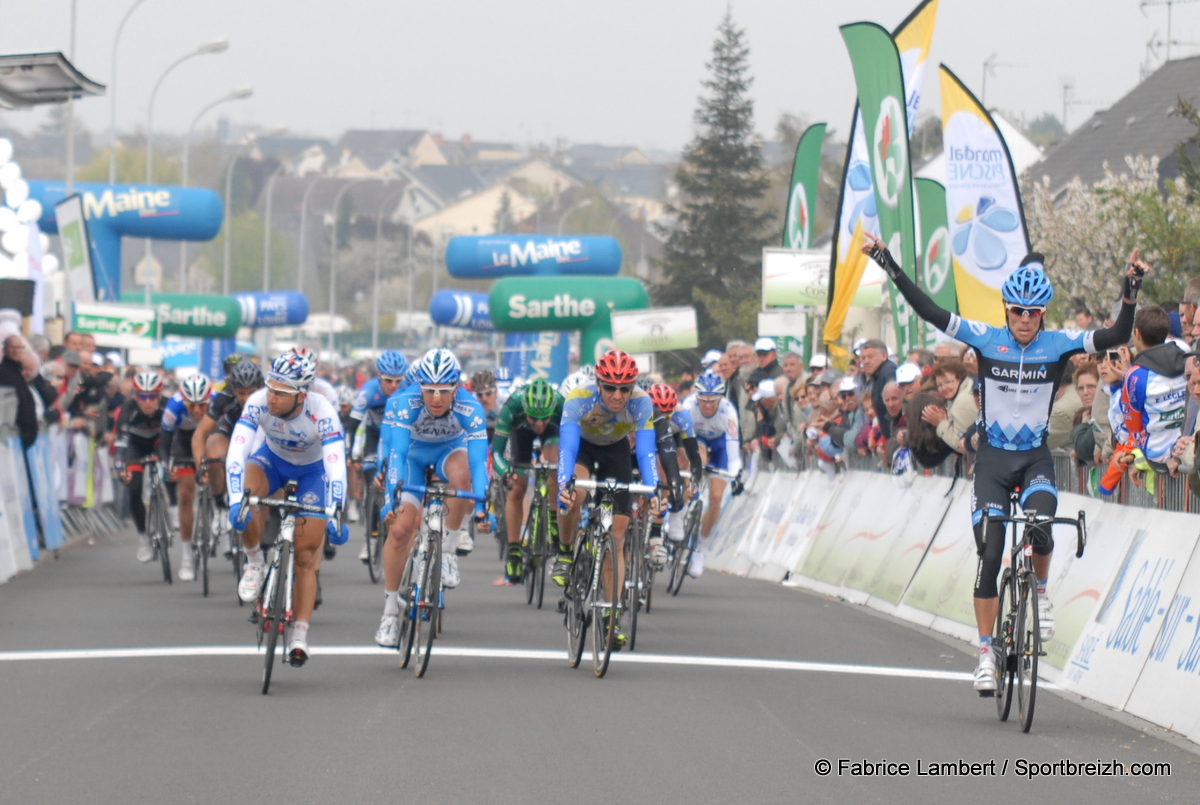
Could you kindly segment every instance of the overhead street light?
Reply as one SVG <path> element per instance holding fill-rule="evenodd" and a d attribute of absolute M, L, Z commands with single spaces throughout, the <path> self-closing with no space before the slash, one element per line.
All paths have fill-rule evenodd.
<path fill-rule="evenodd" d="M 197 49 L 182 56 L 169 65 L 159 77 L 153 88 L 147 109 L 146 140 L 146 172 L 145 183 L 152 184 L 153 154 L 152 138 L 153 134 L 152 122 L 154 105 L 157 93 L 166 77 L 177 67 L 187 60 L 198 56 L 219 54 L 225 52 L 229 46 L 228 40 L 224 38 L 217 38 L 201 45 Z"/>
<path fill-rule="evenodd" d="M 224 295 L 228 296 L 230 292 L 231 270 L 232 213 L 231 206 L 232 177 L 234 167 L 246 149 L 255 143 L 258 138 L 280 136 L 287 132 L 287 126 L 278 126 L 263 132 L 250 134 L 240 141 L 238 149 L 231 158 L 226 172 L 224 233 L 225 237 L 222 286 Z"/>
<path fill-rule="evenodd" d="M 245 86 L 233 90 L 203 107 L 193 118 L 183 141 L 182 174 L 181 186 L 187 187 L 189 182 L 189 161 L 190 139 L 196 127 L 203 116 L 218 105 L 228 102 L 245 99 L 252 96 L 254 90 L 249 86 Z M 187 257 L 188 241 L 180 241 L 180 282 L 182 291 L 186 293 L 188 284 L 187 269 Z"/>

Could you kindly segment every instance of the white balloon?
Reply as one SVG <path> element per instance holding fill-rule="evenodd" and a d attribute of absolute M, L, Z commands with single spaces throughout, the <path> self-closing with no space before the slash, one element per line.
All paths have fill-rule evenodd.
<path fill-rule="evenodd" d="M 28 255 L 24 252 L 20 252 L 13 257 L 9 264 L 8 275 L 20 278 L 28 278 L 29 274 L 28 265 Z"/>
<path fill-rule="evenodd" d="M 0 163 L 5 163 L 9 161 L 13 154 L 13 146 L 10 140 L 7 138 L 0 137 Z"/>
<path fill-rule="evenodd" d="M 0 186 L 7 189 L 17 182 L 21 180 L 22 176 L 21 168 L 16 162 L 6 161 L 0 167 Z"/>
<path fill-rule="evenodd" d="M 5 203 L 11 208 L 16 209 L 29 198 L 29 184 L 22 179 L 15 182 L 6 188 Z"/>
<path fill-rule="evenodd" d="M 50 242 L 49 238 L 46 234 L 39 232 L 38 235 L 40 250 L 43 255 L 46 255 L 49 251 Z"/>
<path fill-rule="evenodd" d="M 6 251 L 12 254 L 22 253 L 26 251 L 28 244 L 28 230 L 22 226 L 4 233 L 0 239 L 0 243 Z"/>
<path fill-rule="evenodd" d="M 16 213 L 8 207 L 0 206 L 0 232 L 6 232 L 22 226 Z"/>
<path fill-rule="evenodd" d="M 17 209 L 16 214 L 19 222 L 25 224 L 38 221 L 42 217 L 43 209 L 42 204 L 35 199 L 26 199 Z"/>
<path fill-rule="evenodd" d="M 8 257 L 0 254 L 0 277 L 9 277 L 14 275 L 13 261 Z"/>
<path fill-rule="evenodd" d="M 60 267 L 58 259 L 54 254 L 47 254 L 43 257 L 42 266 L 43 273 L 49 275 L 57 271 Z"/>

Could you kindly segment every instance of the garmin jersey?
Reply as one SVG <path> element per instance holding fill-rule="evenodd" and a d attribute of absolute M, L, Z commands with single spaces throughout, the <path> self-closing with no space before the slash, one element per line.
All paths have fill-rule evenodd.
<path fill-rule="evenodd" d="M 693 393 L 682 403 L 682 410 L 691 417 L 696 438 L 708 447 L 723 439 L 725 444 L 728 465 L 725 469 L 735 474 L 741 471 L 740 435 L 738 413 L 734 405 L 726 396 L 719 400 L 717 410 L 711 418 L 705 417 L 700 410 L 698 397 Z"/>
<path fill-rule="evenodd" d="M 284 419 L 270 414 L 267 405 L 267 388 L 255 392 L 247 399 L 233 432 L 226 461 L 230 503 L 241 501 L 246 459 L 257 444 L 263 443 L 271 453 L 291 465 L 301 466 L 323 462 L 328 483 L 327 506 L 340 502 L 345 486 L 346 475 L 345 458 L 345 439 L 337 409 L 323 395 L 308 393 L 299 411 L 290 418 Z"/>
<path fill-rule="evenodd" d="M 980 322 L 965 320 L 952 312 L 945 334 L 975 348 L 979 354 L 980 402 L 980 428 L 990 446 L 1009 451 L 1027 451 L 1043 446 L 1047 433 L 1050 414 L 1067 360 L 1079 352 L 1096 353 L 1095 331 L 1040 331 L 1027 346 L 1022 347 L 1007 328 L 998 328 Z"/>

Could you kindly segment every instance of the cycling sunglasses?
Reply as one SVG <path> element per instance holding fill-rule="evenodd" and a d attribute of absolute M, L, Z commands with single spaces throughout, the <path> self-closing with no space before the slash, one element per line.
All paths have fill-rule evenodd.
<path fill-rule="evenodd" d="M 141 401 L 151 401 L 156 400 L 160 398 L 160 394 L 137 394 L 136 398 Z"/>
<path fill-rule="evenodd" d="M 607 383 L 600 383 L 601 390 L 607 393 L 619 393 L 627 395 L 631 393 L 633 388 L 634 388 L 632 384 L 622 385 L 615 385 Z"/>
<path fill-rule="evenodd" d="M 1028 306 L 1006 305 L 1006 310 L 1011 313 L 1019 317 L 1023 317 L 1028 316 L 1032 318 L 1039 318 L 1043 316 L 1046 310 L 1046 306 Z"/>

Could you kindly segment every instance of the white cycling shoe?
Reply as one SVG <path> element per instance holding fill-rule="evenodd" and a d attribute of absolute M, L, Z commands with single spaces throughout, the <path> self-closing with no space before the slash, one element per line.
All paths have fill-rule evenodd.
<path fill-rule="evenodd" d="M 290 665 L 297 668 L 302 667 L 309 657 L 309 649 L 305 635 L 304 637 L 298 636 L 293 636 L 288 646 L 287 659 Z"/>
<path fill-rule="evenodd" d="M 375 641 L 380 647 L 387 648 L 398 648 L 400 630 L 399 625 L 400 619 L 400 615 L 383 615 L 375 636 Z"/>
<path fill-rule="evenodd" d="M 649 539 L 649 545 L 651 549 L 653 563 L 656 569 L 661 569 L 665 566 L 668 559 L 668 552 L 662 537 L 653 537 Z"/>
<path fill-rule="evenodd" d="M 261 563 L 247 563 L 238 586 L 238 596 L 244 603 L 253 603 L 260 594 L 267 570 L 266 562 Z"/>
<path fill-rule="evenodd" d="M 182 544 L 182 554 L 180 566 L 178 572 L 178 578 L 182 581 L 191 581 L 195 580 L 196 574 L 196 553 L 189 541 Z"/>
<path fill-rule="evenodd" d="M 996 674 L 996 652 L 990 647 L 986 653 L 981 652 L 978 664 L 974 674 L 973 686 L 976 691 L 982 694 L 994 693 L 997 689 Z"/>
<path fill-rule="evenodd" d="M 1055 617 L 1053 605 L 1048 594 L 1040 594 L 1038 597 L 1038 611 L 1040 638 L 1043 644 L 1049 643 L 1053 638 L 1055 634 Z"/>
<path fill-rule="evenodd" d="M 456 555 L 461 556 L 469 555 L 473 551 L 475 544 L 473 539 L 468 531 L 464 530 L 459 532 L 459 536 L 455 550 Z"/>
<path fill-rule="evenodd" d="M 442 557 L 441 578 L 442 586 L 447 589 L 452 589 L 457 587 L 460 582 L 460 576 L 458 567 L 457 558 L 452 552 L 448 553 L 444 552 Z"/>
<path fill-rule="evenodd" d="M 142 563 L 150 563 L 154 558 L 154 549 L 149 535 L 145 534 L 139 535 L 138 547 L 136 553 L 136 560 Z"/>
<path fill-rule="evenodd" d="M 368 548 L 365 542 L 358 556 L 359 561 L 365 564 L 369 562 L 370 558 Z"/>
<path fill-rule="evenodd" d="M 696 550 L 691 555 L 686 572 L 688 576 L 697 579 L 702 575 L 704 568 L 705 558 L 703 550 Z"/>
<path fill-rule="evenodd" d="M 358 501 L 355 499 L 351 499 L 346 507 L 346 517 L 348 522 L 353 523 L 357 523 L 360 518 L 360 509 Z"/>

